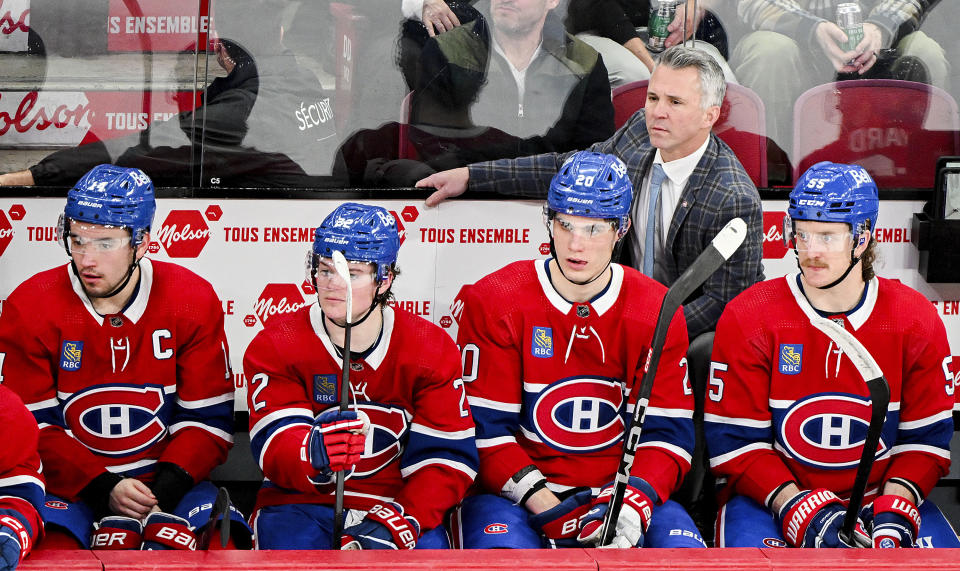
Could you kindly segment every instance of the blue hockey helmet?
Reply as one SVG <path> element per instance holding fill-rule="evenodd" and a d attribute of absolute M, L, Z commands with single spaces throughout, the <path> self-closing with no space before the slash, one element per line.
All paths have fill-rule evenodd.
<path fill-rule="evenodd" d="M 376 276 L 378 282 L 383 281 L 396 261 L 400 244 L 396 221 L 392 215 L 381 207 L 350 203 L 343 203 L 327 216 L 315 232 L 315 238 L 312 250 L 312 269 L 316 269 L 316 257 L 331 257 L 334 250 L 340 250 L 347 260 L 374 263 L 377 269 Z"/>
<path fill-rule="evenodd" d="M 875 229 L 879 209 L 878 190 L 876 184 L 864 168 L 858 165 L 841 164 L 824 161 L 811 166 L 798 180 L 789 197 L 788 221 L 803 220 L 825 222 L 836 222 L 849 224 L 853 233 L 857 235 L 864 231 Z"/>
<path fill-rule="evenodd" d="M 627 231 L 632 198 L 632 184 L 627 175 L 624 163 L 617 156 L 589 151 L 581 151 L 572 155 L 565 161 L 551 181 L 547 199 L 547 208 L 553 212 L 593 218 L 614 219 L 618 220 L 618 229 L 621 236 Z"/>
<path fill-rule="evenodd" d="M 67 219 L 94 224 L 126 228 L 131 230 L 133 247 L 138 246 L 152 226 L 156 208 L 153 183 L 148 176 L 138 169 L 120 167 L 108 164 L 103 164 L 95 167 L 78 180 L 68 194 L 58 236 L 64 239 L 63 232 L 67 229 Z"/>

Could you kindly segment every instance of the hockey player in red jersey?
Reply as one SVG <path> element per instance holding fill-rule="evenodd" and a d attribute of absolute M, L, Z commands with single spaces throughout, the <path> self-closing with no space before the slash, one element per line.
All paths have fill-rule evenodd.
<path fill-rule="evenodd" d="M 611 262 L 614 250 L 629 228 L 632 188 L 622 162 L 614 156 L 584 151 L 569 157 L 551 182 L 544 216 L 551 238 L 551 259 L 514 262 L 465 289 L 458 338 L 462 351 L 469 403 L 476 422 L 482 493 L 466 498 L 454 527 L 454 536 L 467 548 L 507 547 L 512 548 L 590 546 L 597 544 L 612 481 L 622 455 L 624 428 L 629 422 L 665 287 L 634 270 Z M 673 315 L 613 546 L 703 546 L 693 522 L 678 504 L 668 500 L 688 470 L 693 446 L 692 393 L 686 375 L 687 334 L 682 310 Z"/>
<path fill-rule="evenodd" d="M 14 570 L 28 554 L 43 532 L 43 526 L 39 513 L 44 500 L 44 483 L 41 473 L 41 462 L 37 451 L 38 429 L 32 416 L 15 393 L 0 384 L 0 459 L 0 570 Z"/>
<path fill-rule="evenodd" d="M 874 276 L 875 233 L 878 210 L 878 189 L 863 167 L 822 162 L 810 167 L 793 188 L 784 228 L 785 240 L 796 252 L 800 272 L 754 285 L 727 305 L 717 329 L 704 416 L 711 467 L 723 485 L 716 537 L 719 546 L 876 547 L 960 547 L 956 534 L 927 495 L 949 468 L 954 386 L 948 369 L 950 354 L 944 326 L 930 302 L 906 285 Z M 831 339 L 810 323 L 816 318 L 829 318 L 854 335 L 875 359 L 890 386 L 890 402 L 866 490 L 867 502 L 851 539 L 839 534 L 870 419 L 871 402 L 866 384 L 851 361 Z"/>
<path fill-rule="evenodd" d="M 9 296 L 0 315 L 0 350 L 5 384 L 20 396 L 40 425 L 39 449 L 49 494 L 42 512 L 49 535 L 74 538 L 80 545 L 98 548 L 194 548 L 194 532 L 206 521 L 216 489 L 205 480 L 212 469 L 223 461 L 232 443 L 233 386 L 228 363 L 221 304 L 209 283 L 182 267 L 145 258 L 156 206 L 152 182 L 140 170 L 101 165 L 91 170 L 70 190 L 57 234 L 71 262 L 30 277 Z"/>
<path fill-rule="evenodd" d="M 400 242 L 394 218 L 381 207 L 347 203 L 336 208 L 317 229 L 307 262 L 308 281 L 316 287 L 318 301 L 285 318 L 271 321 L 250 343 L 243 362 L 248 383 L 251 446 L 265 476 L 253 521 L 257 549 L 339 549 L 344 544 L 365 549 L 441 548 L 450 545 L 441 523 L 445 512 L 459 501 L 475 477 L 477 466 L 474 426 L 466 401 L 459 354 L 453 340 L 439 327 L 389 304 Z M 347 413 L 339 411 L 348 291 L 352 291 L 349 392 L 352 405 Z M 343 544 L 332 544 L 336 474 L 345 470 L 345 524 Z M 338 250 L 349 262 L 351 289 L 337 273 L 331 256 Z"/>

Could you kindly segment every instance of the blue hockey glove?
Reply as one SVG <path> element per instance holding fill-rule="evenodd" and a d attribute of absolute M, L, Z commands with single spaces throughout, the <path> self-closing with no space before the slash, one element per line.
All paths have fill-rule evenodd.
<path fill-rule="evenodd" d="M 845 542 L 840 536 L 846 509 L 844 503 L 832 492 L 823 488 L 801 491 L 783 505 L 780 510 L 778 516 L 784 538 L 789 545 L 796 547 L 840 547 L 844 548 L 866 546 L 870 544 L 870 538 L 864 530 L 862 521 L 858 520 L 854 530 L 853 544 Z"/>
<path fill-rule="evenodd" d="M 538 514 L 531 514 L 528 519 L 529 525 L 548 538 L 559 542 L 558 545 L 574 547 L 578 546 L 576 538 L 580 528 L 580 519 L 589 511 L 592 493 L 588 489 L 573 494 L 554 507 Z"/>
<path fill-rule="evenodd" d="M 30 550 L 30 535 L 23 523 L 16 518 L 8 515 L 1 515 L 0 520 L 0 571 L 11 571 L 16 569 L 19 563 Z"/>
<path fill-rule="evenodd" d="M 921 521 L 918 509 L 910 500 L 897 495 L 881 495 L 872 503 L 872 523 L 870 527 L 873 547 L 880 548 L 915 547 L 915 541 L 918 534 Z M 864 510 L 861 515 L 868 514 L 870 510 Z"/>
<path fill-rule="evenodd" d="M 631 477 L 625 491 L 623 503 L 616 526 L 616 534 L 608 547 L 642 547 L 644 534 L 649 527 L 653 508 L 658 497 L 652 486 L 639 477 Z M 591 509 L 583 519 L 578 539 L 582 543 L 603 547 L 601 533 L 609 502 L 613 492 L 613 483 L 604 487 L 592 503 Z"/>
<path fill-rule="evenodd" d="M 306 472 L 314 474 L 310 479 L 314 484 L 322 485 L 332 483 L 335 479 L 334 472 L 346 470 L 346 477 L 350 476 L 363 451 L 369 422 L 365 414 L 354 411 L 341 412 L 338 408 L 330 408 L 317 416 L 301 448 L 301 460 L 308 464 Z"/>
<path fill-rule="evenodd" d="M 90 539 L 90 548 L 94 550 L 139 550 L 142 542 L 142 526 L 139 520 L 124 516 L 107 516 L 94 524 L 94 529 Z"/>
<path fill-rule="evenodd" d="M 186 519 L 170 514 L 162 512 L 154 512 L 148 515 L 144 526 L 142 550 L 196 550 L 197 538 Z"/>
<path fill-rule="evenodd" d="M 345 529 L 341 544 L 341 549 L 413 549 L 419 539 L 420 533 L 420 526 L 416 519 L 408 515 L 404 515 L 404 511 L 401 505 L 394 502 L 386 502 L 372 507 L 361 522 Z"/>

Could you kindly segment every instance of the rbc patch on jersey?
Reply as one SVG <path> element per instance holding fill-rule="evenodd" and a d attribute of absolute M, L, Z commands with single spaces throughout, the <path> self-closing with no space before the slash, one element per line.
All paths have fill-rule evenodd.
<path fill-rule="evenodd" d="M 76 371 L 81 367 L 82 359 L 83 341 L 66 341 L 62 341 L 61 352 L 60 368 L 66 371 Z"/>
<path fill-rule="evenodd" d="M 337 395 L 337 375 L 333 374 L 322 375 L 318 374 L 314 375 L 313 392 L 314 401 L 319 404 L 333 404 L 338 402 Z"/>
<path fill-rule="evenodd" d="M 531 347 L 531 353 L 534 357 L 543 358 L 549 358 L 553 356 L 553 348 L 552 329 L 547 327 L 534 327 L 533 331 Z"/>
<path fill-rule="evenodd" d="M 802 344 L 781 344 L 779 350 L 779 373 L 787 375 L 796 375 L 800 373 L 802 369 L 802 352 L 803 348 Z"/>

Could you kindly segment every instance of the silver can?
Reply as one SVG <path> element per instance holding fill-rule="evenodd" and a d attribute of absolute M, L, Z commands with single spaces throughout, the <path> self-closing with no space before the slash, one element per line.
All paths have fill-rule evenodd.
<path fill-rule="evenodd" d="M 851 51 L 855 49 L 863 39 L 862 12 L 860 6 L 856 3 L 842 3 L 837 6 L 836 13 L 836 23 L 844 32 L 847 35 L 848 41 L 840 47 L 845 51 Z"/>
<path fill-rule="evenodd" d="M 667 29 L 669 25 L 674 19 L 676 10 L 680 0 L 651 0 L 650 5 L 650 13 L 648 23 L 648 28 L 649 34 L 647 46 L 650 51 L 657 52 L 662 52 L 665 48 L 665 41 L 669 34 Z"/>

